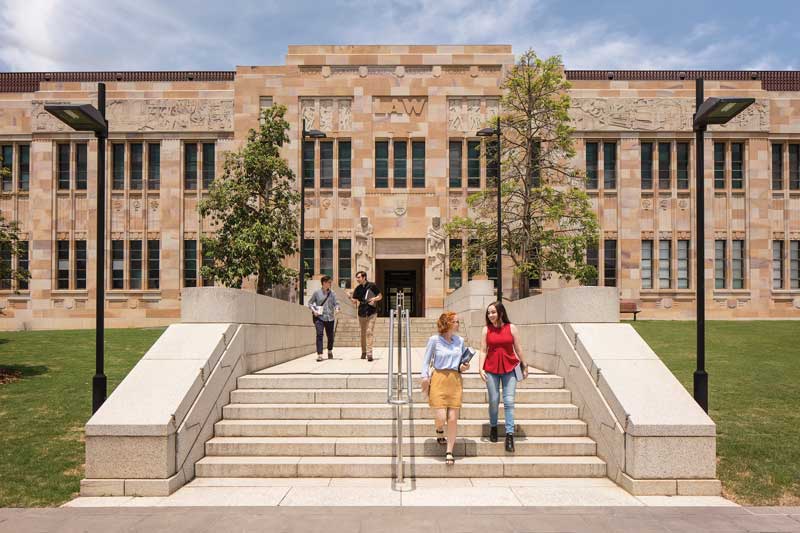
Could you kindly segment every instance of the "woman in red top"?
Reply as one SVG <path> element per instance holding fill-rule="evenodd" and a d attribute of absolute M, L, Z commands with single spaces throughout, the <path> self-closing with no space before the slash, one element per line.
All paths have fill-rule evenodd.
<path fill-rule="evenodd" d="M 515 369 L 519 364 L 523 380 L 528 374 L 528 368 L 520 349 L 518 329 L 510 321 L 502 302 L 495 302 L 488 306 L 486 312 L 486 324 L 482 332 L 482 348 L 480 356 L 480 374 L 487 386 L 489 400 L 490 442 L 498 442 L 497 430 L 500 387 L 502 383 L 504 407 L 505 429 L 505 451 L 514 452 L 514 404 L 517 379 Z"/>

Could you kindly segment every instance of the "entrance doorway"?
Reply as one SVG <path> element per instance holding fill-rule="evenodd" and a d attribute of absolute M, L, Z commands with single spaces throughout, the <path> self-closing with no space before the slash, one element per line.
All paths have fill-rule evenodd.
<path fill-rule="evenodd" d="M 410 310 L 410 316 L 415 317 L 425 316 L 424 311 L 424 259 L 377 259 L 376 264 L 376 282 L 384 294 L 380 311 L 380 316 L 388 316 L 389 310 L 396 306 L 397 296 L 401 291 L 404 295 L 404 303 L 406 308 Z"/>

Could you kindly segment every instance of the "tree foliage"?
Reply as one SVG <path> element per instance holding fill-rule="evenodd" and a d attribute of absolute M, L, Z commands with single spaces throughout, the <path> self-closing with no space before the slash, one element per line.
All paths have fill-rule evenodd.
<path fill-rule="evenodd" d="M 283 263 L 285 258 L 297 252 L 299 193 L 294 190 L 295 177 L 286 160 L 281 157 L 280 149 L 288 140 L 289 123 L 285 120 L 286 106 L 276 105 L 262 111 L 260 127 L 249 131 L 246 145 L 226 157 L 223 176 L 211 185 L 208 196 L 199 203 L 199 211 L 202 216 L 210 218 L 214 233 L 203 237 L 204 263 L 200 272 L 204 278 L 215 280 L 226 286 L 240 288 L 244 279 L 255 275 L 257 292 L 262 295 L 274 284 L 285 284 L 297 274 Z"/>
<path fill-rule="evenodd" d="M 529 49 L 508 72 L 502 83 L 501 115 L 492 119 L 493 128 L 500 121 L 502 244 L 505 257 L 510 257 L 513 262 L 520 297 L 528 296 L 528 279 L 546 278 L 556 273 L 567 280 L 577 279 L 585 282 L 596 277 L 596 269 L 586 264 L 586 249 L 597 242 L 598 228 L 597 218 L 583 186 L 585 177 L 570 162 L 576 155 L 569 112 L 570 100 L 567 90 L 570 86 L 563 73 L 560 57 L 539 58 Z M 497 232 L 497 178 L 487 182 L 487 188 L 468 197 L 469 216 L 453 218 L 446 228 L 450 237 L 466 239 L 466 263 L 474 271 L 481 271 L 484 257 L 490 262 L 496 258 Z M 487 143 L 487 171 L 497 156 L 497 143 Z M 453 266 L 461 269 L 461 263 L 456 256 Z"/>
<path fill-rule="evenodd" d="M 20 282 L 27 281 L 30 277 L 30 273 L 27 269 L 19 268 L 19 262 L 13 260 L 24 252 L 20 238 L 19 227 L 17 221 L 7 221 L 1 212 L 0 215 L 0 289 L 10 289 L 13 281 L 17 287 Z M 6 177 L 10 174 L 10 169 L 2 164 L 2 157 L 0 157 L 0 180 Z"/>

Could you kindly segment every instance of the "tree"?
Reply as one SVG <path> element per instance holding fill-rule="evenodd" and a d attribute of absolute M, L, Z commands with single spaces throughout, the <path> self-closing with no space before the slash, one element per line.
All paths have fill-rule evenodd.
<path fill-rule="evenodd" d="M 14 258 L 19 258 L 23 253 L 27 253 L 23 248 L 22 242 L 19 235 L 19 224 L 15 221 L 7 221 L 4 216 L 0 212 L 0 289 L 10 289 L 12 286 L 12 282 L 16 281 L 16 287 L 21 282 L 27 281 L 30 277 L 30 272 L 23 268 L 19 268 L 19 260 L 15 261 Z M 0 181 L 10 174 L 10 169 L 2 164 L 2 157 L 0 157 Z"/>
<path fill-rule="evenodd" d="M 501 116 L 491 119 L 495 129 L 499 119 L 501 132 L 501 161 L 500 184 L 502 207 L 502 243 L 505 256 L 512 259 L 519 297 L 526 297 L 529 293 L 529 280 L 549 277 L 556 274 L 568 280 L 575 279 L 585 282 L 596 277 L 596 268 L 586 264 L 586 248 L 598 241 L 598 221 L 583 187 L 585 177 L 570 164 L 576 154 L 569 115 L 570 101 L 567 91 L 570 86 L 564 75 L 560 57 L 539 58 L 529 49 L 508 72 L 502 83 Z M 485 259 L 490 262 L 496 260 L 497 186 L 496 168 L 497 144 L 491 141 L 487 146 L 487 178 L 492 178 L 486 189 L 468 197 L 469 216 L 453 218 L 446 227 L 450 237 L 466 239 L 466 261 L 473 269 Z M 456 257 L 455 268 L 460 268 L 460 263 Z"/>
<path fill-rule="evenodd" d="M 238 151 L 228 154 L 221 179 L 213 181 L 208 196 L 200 202 L 198 208 L 202 217 L 210 217 L 215 234 L 202 237 L 204 257 L 201 273 L 204 278 L 217 280 L 226 286 L 240 288 L 244 279 L 255 275 L 257 292 L 262 295 L 274 284 L 285 284 L 297 273 L 284 265 L 285 258 L 297 252 L 298 216 L 299 193 L 294 190 L 295 176 L 279 152 L 284 143 L 289 141 L 288 133 L 289 123 L 285 120 L 286 106 L 276 105 L 262 111 L 260 127 L 249 131 L 246 145 Z"/>

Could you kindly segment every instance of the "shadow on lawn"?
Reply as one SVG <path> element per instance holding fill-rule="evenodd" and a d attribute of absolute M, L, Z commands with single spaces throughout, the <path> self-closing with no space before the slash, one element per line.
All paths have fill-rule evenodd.
<path fill-rule="evenodd" d="M 0 365 L 0 385 L 17 381 L 22 379 L 47 373 L 49 371 L 49 367 L 42 365 Z"/>

